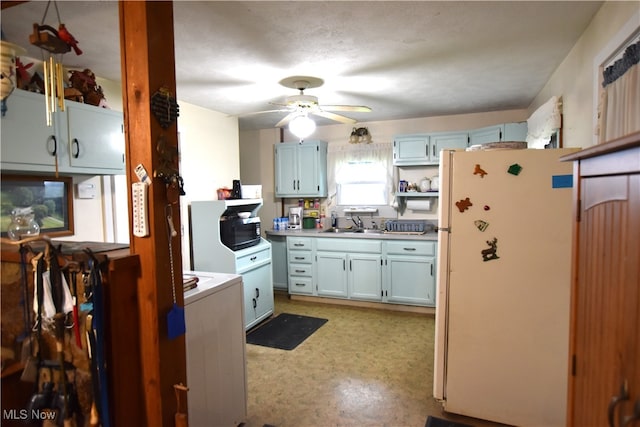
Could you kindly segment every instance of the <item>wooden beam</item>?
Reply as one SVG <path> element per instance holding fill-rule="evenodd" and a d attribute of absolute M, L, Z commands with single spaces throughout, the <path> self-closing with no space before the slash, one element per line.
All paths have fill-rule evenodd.
<path fill-rule="evenodd" d="M 175 229 L 180 230 L 179 198 L 175 186 L 166 185 L 163 179 L 155 176 L 148 190 L 148 211 L 149 237 L 130 236 L 131 251 L 140 256 L 141 272 L 137 282 L 140 320 L 139 329 L 142 372 L 141 378 L 144 394 L 146 426 L 173 426 L 176 403 L 173 385 L 181 382 L 186 385 L 185 335 L 169 340 L 166 316 L 173 306 L 171 257 L 173 257 L 173 277 L 177 288 L 175 293 L 178 306 L 183 307 L 181 246 L 179 236 L 171 238 L 172 252 L 169 248 L 167 213 L 171 210 Z M 141 163 L 150 176 L 167 166 L 168 157 L 172 168 L 178 170 L 177 147 L 177 126 L 175 121 L 166 128 L 162 127 L 151 111 L 151 97 L 163 87 L 175 98 L 175 65 L 173 19 L 173 4 L 169 1 L 120 1 L 119 2 L 123 102 L 125 122 L 127 180 L 129 184 L 139 181 L 133 169 Z M 168 150 L 161 154 L 158 149 L 160 144 Z M 130 211 L 129 222 L 132 231 L 132 215 Z"/>
<path fill-rule="evenodd" d="M 3 10 L 12 7 L 17 6 L 24 3 L 26 3 L 29 1 L 1 1 L 0 4 L 0 9 Z"/>

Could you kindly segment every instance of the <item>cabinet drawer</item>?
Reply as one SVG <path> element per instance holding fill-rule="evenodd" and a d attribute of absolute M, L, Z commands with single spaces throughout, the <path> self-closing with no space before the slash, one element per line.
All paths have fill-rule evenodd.
<path fill-rule="evenodd" d="M 381 253 L 382 249 L 382 241 L 376 240 L 349 238 L 342 239 L 328 238 L 318 238 L 316 243 L 317 245 L 316 249 L 319 251 L 333 251 L 355 253 L 355 252 L 364 253 Z"/>
<path fill-rule="evenodd" d="M 249 254 L 237 258 L 236 263 L 236 268 L 238 273 L 243 273 L 266 262 L 270 262 L 270 249 L 265 250 Z"/>
<path fill-rule="evenodd" d="M 289 254 L 289 262 L 298 263 L 302 263 L 307 264 L 312 262 L 312 256 L 310 251 L 302 251 L 296 250 L 294 251 L 290 251 Z"/>
<path fill-rule="evenodd" d="M 297 250 L 311 250 L 312 246 L 312 242 L 311 238 L 291 237 L 287 237 L 287 248 Z"/>
<path fill-rule="evenodd" d="M 436 250 L 436 242 L 432 241 L 427 242 L 417 241 L 388 241 L 386 244 L 386 250 L 387 254 L 419 255 L 435 256 Z"/>
<path fill-rule="evenodd" d="M 293 263 L 289 265 L 289 274 L 293 276 L 312 276 L 312 272 L 313 270 L 312 265 L 308 264 L 297 264 Z"/>
<path fill-rule="evenodd" d="M 289 291 L 292 293 L 296 293 L 313 294 L 313 282 L 311 277 L 297 276 L 293 276 L 289 275 Z"/>

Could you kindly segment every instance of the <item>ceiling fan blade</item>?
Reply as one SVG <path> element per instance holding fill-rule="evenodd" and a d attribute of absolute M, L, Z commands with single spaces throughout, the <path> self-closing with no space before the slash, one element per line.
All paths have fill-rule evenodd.
<path fill-rule="evenodd" d="M 346 105 L 319 105 L 323 110 L 332 111 L 338 111 L 361 112 L 371 112 L 372 110 L 371 108 L 366 106 Z"/>
<path fill-rule="evenodd" d="M 267 110 L 252 112 L 235 115 L 231 116 L 232 117 L 246 117 L 261 114 L 271 113 L 282 112 L 287 112 L 291 110 L 285 109 L 275 109 L 273 110 Z"/>
<path fill-rule="evenodd" d="M 290 113 L 278 122 L 275 126 L 276 127 L 282 127 L 286 125 L 295 117 L 299 114 L 299 113 L 295 111 Z"/>
<path fill-rule="evenodd" d="M 357 120 L 351 119 L 351 118 L 340 115 L 325 111 L 318 110 L 311 113 L 313 114 L 346 124 L 352 124 L 357 122 Z"/>

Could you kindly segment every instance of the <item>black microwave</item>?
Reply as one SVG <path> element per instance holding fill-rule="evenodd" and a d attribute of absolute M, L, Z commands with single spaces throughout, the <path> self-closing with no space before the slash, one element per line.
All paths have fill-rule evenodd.
<path fill-rule="evenodd" d="M 229 248 L 234 251 L 257 245 L 260 241 L 260 217 L 241 218 L 234 216 L 220 218 L 220 234 L 222 243 Z"/>

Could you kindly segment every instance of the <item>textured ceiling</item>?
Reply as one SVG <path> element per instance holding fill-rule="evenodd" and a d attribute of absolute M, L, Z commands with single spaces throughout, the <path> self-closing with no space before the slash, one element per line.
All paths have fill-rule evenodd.
<path fill-rule="evenodd" d="M 324 85 L 304 92 L 318 97 L 321 104 L 353 104 L 370 106 L 372 113 L 343 113 L 360 121 L 374 121 L 526 108 L 573 46 L 603 2 L 559 1 L 527 2 L 520 1 L 478 2 L 387 1 L 323 2 L 305 1 L 259 2 L 175 1 L 174 8 L 177 96 L 180 100 L 231 115 L 240 115 L 240 129 L 272 128 L 286 114 L 282 112 L 243 116 L 248 113 L 275 108 L 270 102 L 283 102 L 285 97 L 298 93 L 277 83 L 284 78 L 294 75 L 309 75 L 324 79 Z M 72 52 L 63 55 L 64 66 L 77 69 L 91 68 L 99 77 L 120 81 L 120 63 L 117 1 L 57 1 L 61 20 L 79 41 L 84 53 L 78 57 Z M 6 40 L 27 48 L 29 57 L 40 58 L 42 53 L 28 42 L 33 23 L 41 22 L 47 2 L 26 2 L 2 11 L 2 29 Z M 58 22 L 52 2 L 45 23 L 57 27 Z M 320 118 L 319 125 L 336 123 Z"/>

